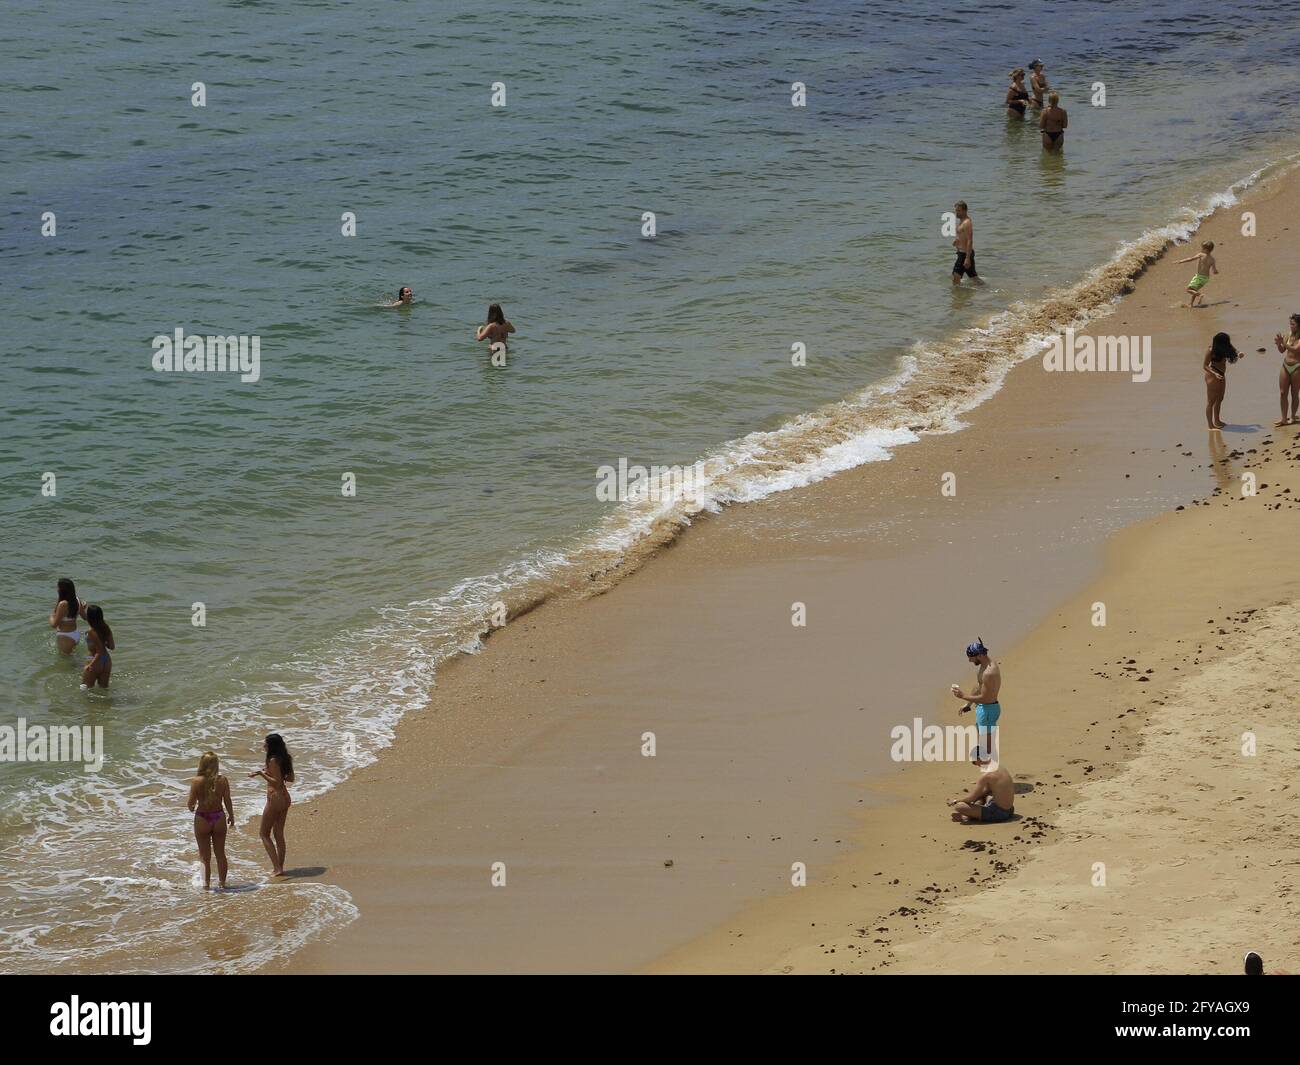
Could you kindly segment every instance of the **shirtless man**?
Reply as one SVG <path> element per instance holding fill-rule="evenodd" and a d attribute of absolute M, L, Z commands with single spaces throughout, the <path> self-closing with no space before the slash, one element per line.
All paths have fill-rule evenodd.
<path fill-rule="evenodd" d="M 997 823 L 1009 821 L 1014 815 L 1014 783 L 1007 769 L 999 767 L 982 774 L 969 794 L 963 799 L 949 799 L 947 805 L 952 808 L 951 819 L 959 824 L 974 821 Z M 980 765 L 977 751 L 972 760 L 975 765 Z"/>
<path fill-rule="evenodd" d="M 959 715 L 969 711 L 973 704 L 976 714 L 976 723 L 980 738 L 977 750 L 981 749 L 990 761 L 996 761 L 997 751 L 997 727 L 1001 709 L 998 700 L 1001 684 L 1000 666 L 989 657 L 988 650 L 982 642 L 982 637 L 966 648 L 967 660 L 977 667 L 977 683 L 971 694 L 965 694 L 956 683 L 950 689 L 954 697 L 965 702 L 966 706 L 959 711 Z"/>
<path fill-rule="evenodd" d="M 952 281 L 954 285 L 960 284 L 964 273 L 975 284 L 983 283 L 976 272 L 973 245 L 973 221 L 969 218 L 967 204 L 963 201 L 958 201 L 954 206 L 954 212 L 958 220 L 956 236 L 952 243 L 956 250 L 956 259 L 952 273 Z"/>

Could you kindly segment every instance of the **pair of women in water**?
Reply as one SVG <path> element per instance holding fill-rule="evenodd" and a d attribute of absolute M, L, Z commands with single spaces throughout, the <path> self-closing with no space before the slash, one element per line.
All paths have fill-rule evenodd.
<path fill-rule="evenodd" d="M 1065 110 L 1059 106 L 1060 95 L 1050 90 L 1041 60 L 1036 59 L 1030 64 L 1032 97 L 1024 82 L 1026 73 L 1024 68 L 1017 68 L 1009 72 L 1011 83 L 1006 93 L 1005 104 L 1008 116 L 1023 118 L 1031 104 L 1039 111 L 1039 126 L 1043 149 L 1054 152 L 1063 148 L 1065 131 L 1068 125 L 1068 116 Z"/>
<path fill-rule="evenodd" d="M 500 304 L 492 303 L 488 309 L 486 322 L 476 329 L 476 342 L 488 341 L 490 346 L 498 343 L 505 344 L 508 336 L 516 331 L 512 323 L 506 319 Z M 399 289 L 397 299 L 385 305 L 390 308 L 409 305 L 413 302 L 413 289 L 405 286 Z"/>
<path fill-rule="evenodd" d="M 221 773 L 217 755 L 210 751 L 201 756 L 197 775 L 191 779 L 187 803 L 189 810 L 194 813 L 194 831 L 204 872 L 204 889 L 210 888 L 212 855 L 216 855 L 220 888 L 226 886 L 228 865 L 225 849 L 226 831 L 236 825 L 229 782 Z M 284 830 L 291 801 L 288 785 L 294 782 L 293 760 L 280 734 L 269 734 L 264 741 L 265 763 L 262 769 L 249 774 L 250 778 L 262 777 L 267 783 L 267 797 L 259 831 L 260 837 L 272 864 L 272 876 L 283 876 L 286 851 Z"/>
<path fill-rule="evenodd" d="M 1290 315 L 1288 337 L 1278 332 L 1273 340 L 1283 360 L 1279 373 L 1281 419 L 1275 423 L 1276 427 L 1300 423 L 1300 329 L 1300 312 Z M 1226 371 L 1229 363 L 1235 363 L 1242 355 L 1234 347 L 1228 334 L 1222 332 L 1215 335 L 1205 355 L 1203 366 L 1207 390 L 1206 416 L 1208 430 L 1221 431 L 1226 426 L 1221 417 L 1220 408 L 1226 392 Z"/>
<path fill-rule="evenodd" d="M 102 608 L 95 604 L 87 604 L 78 597 L 74 582 L 66 577 L 57 581 L 56 604 L 49 617 L 49 624 L 54 629 L 56 647 L 60 654 L 72 655 L 83 636 L 77 624 L 79 618 L 86 620 L 88 627 L 84 634 L 90 656 L 83 667 L 80 687 L 84 691 L 96 686 L 107 688 L 111 679 L 112 661 L 109 652 L 116 648 L 112 630 L 105 621 Z"/>

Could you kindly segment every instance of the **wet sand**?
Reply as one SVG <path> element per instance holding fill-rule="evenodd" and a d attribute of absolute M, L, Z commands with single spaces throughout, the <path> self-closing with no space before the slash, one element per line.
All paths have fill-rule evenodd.
<path fill-rule="evenodd" d="M 1145 696 L 1205 628 L 1204 618 L 1300 598 L 1271 559 L 1296 517 L 1266 489 L 1257 500 L 1177 511 L 1107 541 L 1117 530 L 1229 485 L 1255 453 L 1220 461 L 1228 448 L 1259 448 L 1275 415 L 1277 359 L 1267 338 L 1285 326 L 1295 251 L 1286 228 L 1300 200 L 1293 181 L 1276 181 L 1248 198 L 1260 235 L 1238 237 L 1240 209 L 1220 212 L 1197 235 L 1217 240 L 1220 270 L 1200 312 L 1181 309 L 1188 270 L 1165 255 L 1090 333 L 1152 335 L 1155 372 L 1145 384 L 1120 374 L 1045 374 L 1037 361 L 1023 364 L 959 434 L 926 437 L 885 461 L 699 521 L 652 561 L 595 599 L 549 602 L 494 633 L 483 652 L 443 668 L 429 709 L 401 724 L 395 745 L 338 789 L 293 810 L 289 865 L 310 864 L 350 892 L 362 916 L 339 933 L 267 968 L 303 972 L 523 971 L 811 971 L 888 966 L 983 971 L 902 908 L 921 908 L 936 926 L 1012 884 L 1069 838 L 1068 806 L 1092 801 L 1083 782 L 1121 780 L 1126 759 L 1150 748 L 1142 732 L 1155 721 Z M 1005 666 L 1003 760 L 1029 790 L 1016 801 L 1023 821 L 971 830 L 950 824 L 941 802 L 970 782 L 966 765 L 891 762 L 889 730 L 914 720 L 958 723 L 947 684 L 971 680 L 961 648 L 980 634 Z M 1229 371 L 1226 448 L 1204 430 L 1200 361 L 1210 335 L 1223 328 L 1250 357 Z M 1080 971 L 1104 971 L 1110 963 L 1089 951 L 1095 935 L 1067 963 Z M 1157 670 L 1157 680 L 1127 681 L 1120 655 Z M 1146 898 L 1121 857 L 1110 883 Z M 1109 626 L 1093 629 L 1088 606 L 1108 594 Z M 793 863 L 806 863 L 809 887 L 791 886 Z M 933 298 L 952 298 L 940 263 Z M 1207 613 L 1189 586 L 1226 605 Z M 1106 817 L 1125 821 L 1127 807 L 1110 798 Z M 1119 691 L 1138 709 L 1109 713 Z M 807 625 L 791 625 L 794 603 L 805 604 Z M 956 474 L 956 495 L 941 494 L 944 473 Z M 1050 906 L 1038 918 L 1044 929 L 1061 914 Z M 1166 584 L 1144 582 L 1157 563 Z M 1017 925 L 1022 946 L 1037 932 Z"/>

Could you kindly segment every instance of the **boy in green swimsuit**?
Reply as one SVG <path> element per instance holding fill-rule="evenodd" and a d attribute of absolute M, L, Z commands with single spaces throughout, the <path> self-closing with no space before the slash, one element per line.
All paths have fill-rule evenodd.
<path fill-rule="evenodd" d="M 1191 296 L 1189 307 L 1197 307 L 1197 301 L 1202 298 L 1202 290 L 1209 280 L 1211 274 L 1218 274 L 1217 267 L 1212 253 L 1215 244 L 1211 241 L 1202 242 L 1200 254 L 1181 260 L 1177 260 L 1178 264 L 1185 264 L 1193 261 L 1197 261 L 1197 272 L 1188 284 L 1187 289 Z"/>

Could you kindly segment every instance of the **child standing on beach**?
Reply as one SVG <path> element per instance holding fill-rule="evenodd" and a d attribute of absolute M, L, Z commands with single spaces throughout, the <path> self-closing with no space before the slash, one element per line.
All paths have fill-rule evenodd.
<path fill-rule="evenodd" d="M 1226 392 L 1226 368 L 1228 363 L 1234 363 L 1241 355 L 1234 347 L 1227 333 L 1221 332 L 1215 335 L 1206 353 L 1203 365 L 1207 390 L 1207 403 L 1206 407 L 1207 429 L 1213 432 L 1220 432 L 1225 426 L 1220 413 L 1221 404 Z"/>
<path fill-rule="evenodd" d="M 1202 290 L 1209 280 L 1211 274 L 1218 274 L 1217 267 L 1212 253 L 1215 246 L 1212 241 L 1202 242 L 1200 254 L 1176 261 L 1181 264 L 1197 261 L 1197 271 L 1187 286 L 1187 290 L 1190 294 L 1189 308 L 1197 306 L 1198 300 L 1202 298 Z"/>

